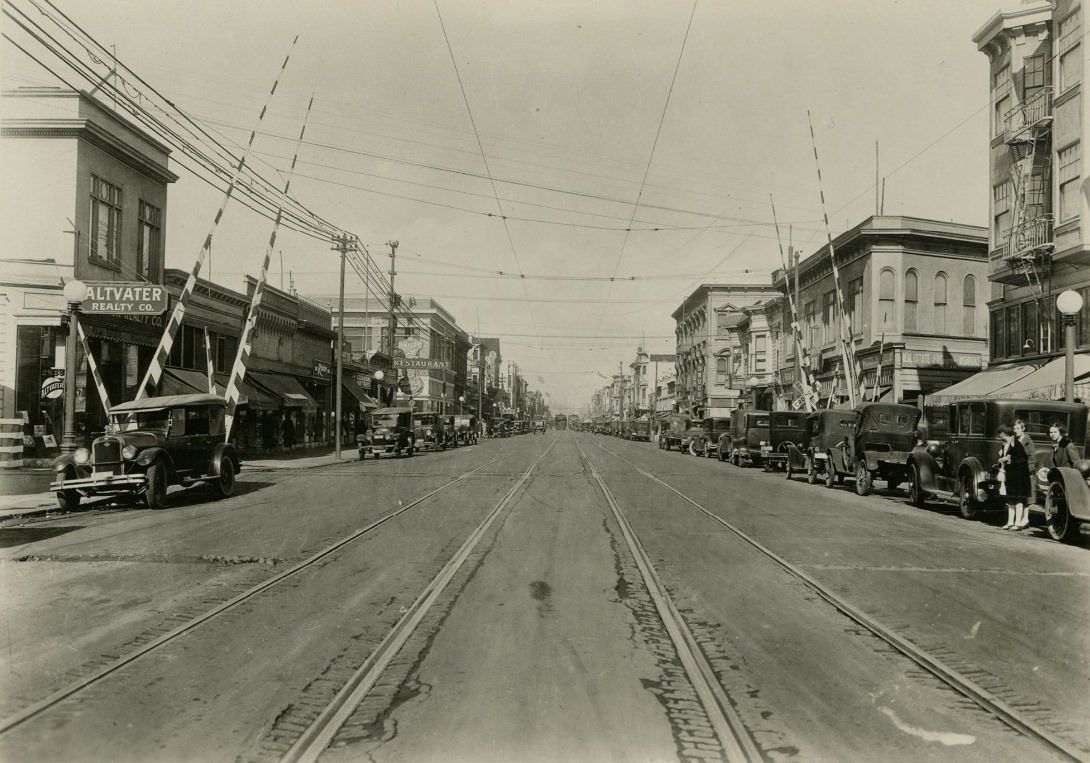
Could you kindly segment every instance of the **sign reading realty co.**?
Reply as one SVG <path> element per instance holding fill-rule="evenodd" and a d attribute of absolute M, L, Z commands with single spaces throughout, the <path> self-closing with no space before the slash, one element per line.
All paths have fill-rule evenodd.
<path fill-rule="evenodd" d="M 89 314 L 152 315 L 162 314 L 168 308 L 169 296 L 165 286 L 136 282 L 86 282 L 88 295 L 81 305 L 82 312 Z"/>

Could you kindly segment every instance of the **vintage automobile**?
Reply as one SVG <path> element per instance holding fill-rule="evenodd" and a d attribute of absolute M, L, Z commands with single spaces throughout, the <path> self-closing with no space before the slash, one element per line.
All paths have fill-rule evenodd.
<path fill-rule="evenodd" d="M 729 416 L 711 416 L 704 418 L 701 422 L 701 433 L 699 437 L 693 439 L 689 445 L 689 451 L 691 455 L 703 455 L 710 458 L 717 457 L 719 440 L 721 435 L 729 431 L 731 420 Z"/>
<path fill-rule="evenodd" d="M 685 435 L 690 425 L 691 417 L 685 414 L 677 413 L 671 413 L 662 423 L 663 427 L 659 442 L 660 449 L 669 450 L 675 447 L 680 450 Z"/>
<path fill-rule="evenodd" d="M 226 497 L 232 494 L 241 464 L 234 445 L 225 441 L 225 398 L 209 394 L 189 394 L 146 398 L 117 405 L 110 410 L 108 426 L 104 434 L 95 438 L 90 449 L 80 448 L 55 460 L 53 464 L 58 479 L 50 485 L 62 510 L 75 508 L 83 497 L 113 494 L 129 494 L 143 497 L 149 509 L 165 507 L 168 486 L 176 484 L 186 487 L 202 483 L 210 484 L 216 497 Z"/>
<path fill-rule="evenodd" d="M 628 433 L 628 439 L 636 441 L 650 441 L 650 420 L 646 418 L 638 418 L 630 422 Z"/>
<path fill-rule="evenodd" d="M 1051 469 L 1049 427 L 1055 422 L 1067 427 L 1069 436 L 1083 456 L 1087 425 L 1087 406 L 1083 404 L 1036 400 L 990 399 L 963 399 L 948 406 L 948 432 L 943 439 L 914 450 L 909 459 L 909 502 L 919 507 L 932 500 L 957 504 L 962 517 L 970 519 L 989 509 L 1002 509 L 1005 504 L 994 469 L 1002 442 L 997 430 L 1000 425 L 1022 420 L 1035 446 L 1030 469 L 1036 473 L 1036 502 L 1043 505 L 1048 531 L 1053 538 L 1069 542 L 1078 537 L 1080 521 L 1090 521 L 1090 495 L 1083 472 L 1090 472 L 1090 462 L 1080 461 L 1072 468 Z"/>
<path fill-rule="evenodd" d="M 453 417 L 454 423 L 453 429 L 455 440 L 458 445 L 465 445 L 476 444 L 478 440 L 478 427 L 476 415 L 458 415 Z"/>
<path fill-rule="evenodd" d="M 509 437 L 511 433 L 509 423 L 501 417 L 495 417 L 492 421 L 489 431 L 489 436 L 494 438 Z"/>
<path fill-rule="evenodd" d="M 783 470 L 789 479 L 796 470 L 803 471 L 806 465 L 805 458 L 806 418 L 808 414 L 802 411 L 774 411 L 769 414 L 769 439 L 762 448 L 765 471 Z"/>
<path fill-rule="evenodd" d="M 703 451 L 703 438 L 704 432 L 702 420 L 692 419 L 682 436 L 679 448 L 683 453 L 687 453 L 691 455 L 702 455 Z"/>
<path fill-rule="evenodd" d="M 413 411 L 410 407 L 397 406 L 372 410 L 370 417 L 370 426 L 364 434 L 356 436 L 360 460 L 363 461 L 367 455 L 372 455 L 376 458 L 387 455 L 401 456 L 403 452 L 409 456 L 413 455 L 418 440 L 422 436 L 422 432 L 414 428 Z"/>
<path fill-rule="evenodd" d="M 413 412 L 413 429 L 420 431 L 420 436 L 415 444 L 416 449 L 423 451 L 427 450 L 437 451 L 446 449 L 446 438 L 443 418 L 440 414 L 431 412 Z"/>
<path fill-rule="evenodd" d="M 458 444 L 456 436 L 455 419 L 454 415 L 446 414 L 440 416 L 440 420 L 442 424 L 443 432 L 443 440 L 446 448 L 455 448 Z"/>
<path fill-rule="evenodd" d="M 748 465 L 762 465 L 765 457 L 763 448 L 767 443 L 769 435 L 769 423 L 770 411 L 736 411 L 732 416 L 728 459 L 737 466 Z"/>
<path fill-rule="evenodd" d="M 834 481 L 843 481 L 844 477 L 854 477 L 855 492 L 862 496 L 869 494 L 876 479 L 884 480 L 891 491 L 909 478 L 908 460 L 918 441 L 918 424 L 923 411 L 914 406 L 890 403 L 863 403 L 855 408 L 855 425 L 851 435 L 830 447 L 831 458 L 826 462 L 826 485 L 831 487 Z"/>
<path fill-rule="evenodd" d="M 847 473 L 842 462 L 839 470 L 834 466 L 830 469 L 830 461 L 834 458 L 844 459 L 844 449 L 835 447 L 851 437 L 855 427 L 856 416 L 854 411 L 842 409 L 824 409 L 809 413 L 806 419 L 805 447 L 804 459 L 808 483 L 815 484 L 820 478 L 830 487 L 835 483 L 838 474 Z"/>

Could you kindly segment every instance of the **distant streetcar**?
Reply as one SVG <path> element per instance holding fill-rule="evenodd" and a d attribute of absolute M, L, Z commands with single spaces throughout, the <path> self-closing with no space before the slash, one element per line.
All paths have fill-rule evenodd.
<path fill-rule="evenodd" d="M 557 414 L 554 418 L 554 426 L 556 430 L 563 430 L 567 428 L 567 417 L 562 414 Z"/>

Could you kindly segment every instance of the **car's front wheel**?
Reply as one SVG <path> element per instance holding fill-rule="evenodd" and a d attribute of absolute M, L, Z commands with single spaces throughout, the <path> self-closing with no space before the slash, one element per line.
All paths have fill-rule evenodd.
<path fill-rule="evenodd" d="M 920 477 L 918 467 L 913 463 L 909 472 L 908 495 L 908 501 L 910 505 L 919 508 L 923 508 L 926 500 L 920 485 Z"/>
<path fill-rule="evenodd" d="M 959 511 L 962 517 L 966 519 L 972 519 L 976 518 L 980 510 L 980 505 L 975 498 L 971 476 L 965 475 L 959 480 L 957 498 Z"/>
<path fill-rule="evenodd" d="M 1079 522 L 1071 516 L 1068 506 L 1068 501 L 1064 485 L 1058 481 L 1050 484 L 1046 500 L 1046 526 L 1050 537 L 1057 541 L 1068 543 L 1073 543 L 1079 536 Z"/>
<path fill-rule="evenodd" d="M 220 463 L 220 471 L 218 477 L 212 482 L 215 493 L 218 498 L 226 498 L 233 494 L 235 486 L 235 475 L 234 464 L 230 458 L 224 456 Z"/>
<path fill-rule="evenodd" d="M 870 493 L 871 485 L 871 477 L 865 462 L 861 461 L 857 465 L 856 469 L 855 492 L 861 496 L 866 496 Z"/>
<path fill-rule="evenodd" d="M 166 503 L 167 483 L 167 475 L 165 466 L 158 462 L 150 465 L 146 473 L 146 483 L 145 500 L 149 509 L 159 509 L 165 507 Z"/>

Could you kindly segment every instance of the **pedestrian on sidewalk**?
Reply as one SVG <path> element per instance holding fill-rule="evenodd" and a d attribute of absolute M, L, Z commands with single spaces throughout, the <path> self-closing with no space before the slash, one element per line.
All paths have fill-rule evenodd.
<path fill-rule="evenodd" d="M 293 448 L 295 444 L 295 425 L 290 415 L 285 415 L 282 424 L 282 430 L 283 444 L 286 450 L 290 452 Z"/>
<path fill-rule="evenodd" d="M 1008 522 L 1002 529 L 1015 531 L 1023 529 L 1028 525 L 1028 512 L 1026 502 L 1030 492 L 1029 459 L 1024 447 L 1011 426 L 1004 424 L 997 429 L 1003 441 L 998 462 L 1002 476 L 1002 486 L 1005 490 L 1008 512 Z"/>

